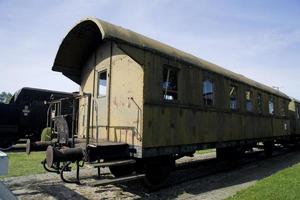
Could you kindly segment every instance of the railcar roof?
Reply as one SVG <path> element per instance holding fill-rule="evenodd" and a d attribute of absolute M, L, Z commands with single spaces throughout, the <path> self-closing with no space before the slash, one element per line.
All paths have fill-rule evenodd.
<path fill-rule="evenodd" d="M 300 100 L 290 97 L 291 100 L 298 104 L 300 104 Z"/>
<path fill-rule="evenodd" d="M 224 76 L 270 93 L 287 99 L 291 99 L 287 95 L 280 91 L 250 79 L 246 77 L 223 68 L 217 65 L 204 60 L 160 42 L 137 33 L 95 18 L 88 18 L 81 21 L 72 28 L 62 42 L 57 53 L 52 70 L 61 72 L 66 76 L 80 85 L 81 70 L 84 62 L 94 48 L 104 40 L 111 40 L 123 43 L 143 49 L 161 54 L 172 59 L 180 61 L 192 66 L 198 67 Z"/>
<path fill-rule="evenodd" d="M 10 101 L 10 103 L 16 102 L 19 97 L 20 99 L 20 96 L 28 95 L 32 95 L 38 93 L 46 93 L 58 95 L 70 96 L 73 94 L 71 93 L 70 93 L 59 91 L 50 90 L 38 88 L 24 87 L 15 92 Z"/>

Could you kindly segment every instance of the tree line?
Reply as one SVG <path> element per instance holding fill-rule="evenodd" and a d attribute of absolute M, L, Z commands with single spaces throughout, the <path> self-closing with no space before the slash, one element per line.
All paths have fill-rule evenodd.
<path fill-rule="evenodd" d="M 8 92 L 1 92 L 0 95 L 0 103 L 3 103 L 8 104 L 10 101 L 12 97 L 12 94 Z"/>

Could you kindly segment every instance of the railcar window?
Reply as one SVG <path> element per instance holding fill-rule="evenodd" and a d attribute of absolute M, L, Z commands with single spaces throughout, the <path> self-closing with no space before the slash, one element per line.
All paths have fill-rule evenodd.
<path fill-rule="evenodd" d="M 172 101 L 173 100 L 177 100 L 178 96 L 178 89 L 177 80 L 178 70 L 169 68 L 164 67 L 166 68 L 163 68 L 163 82 L 162 86 L 163 90 L 163 99 L 166 100 Z"/>
<path fill-rule="evenodd" d="M 270 97 L 269 102 L 269 114 L 273 115 L 274 113 L 274 101 L 273 97 Z"/>
<path fill-rule="evenodd" d="M 300 110 L 298 106 L 297 105 L 296 110 L 297 119 L 300 119 Z"/>
<path fill-rule="evenodd" d="M 99 72 L 98 75 L 99 79 L 98 77 L 98 97 L 102 97 L 106 96 L 107 84 L 107 71 L 101 71 L 103 72 Z"/>
<path fill-rule="evenodd" d="M 252 95 L 252 92 L 249 90 L 248 89 L 245 93 L 246 103 L 246 110 L 250 112 L 253 111 Z"/>
<path fill-rule="evenodd" d="M 230 89 L 230 94 L 229 92 L 230 98 L 230 109 L 235 110 L 237 109 L 237 87 L 232 85 Z"/>
<path fill-rule="evenodd" d="M 204 105 L 213 105 L 214 103 L 214 85 L 212 81 L 210 80 L 206 80 L 204 81 L 203 82 L 203 99 Z"/>
<path fill-rule="evenodd" d="M 258 92 L 257 99 L 257 105 L 258 113 L 262 113 L 263 110 L 262 105 L 262 95 L 259 93 Z"/>

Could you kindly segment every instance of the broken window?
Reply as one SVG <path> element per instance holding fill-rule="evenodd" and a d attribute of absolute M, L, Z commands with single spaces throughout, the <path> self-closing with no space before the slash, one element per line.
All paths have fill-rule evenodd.
<path fill-rule="evenodd" d="M 230 90 L 230 94 L 229 92 L 230 98 L 230 109 L 235 110 L 237 109 L 237 87 L 232 85 L 231 84 Z"/>
<path fill-rule="evenodd" d="M 269 102 L 269 114 L 273 115 L 274 113 L 274 101 L 273 97 L 270 97 Z"/>
<path fill-rule="evenodd" d="M 204 105 L 213 105 L 214 101 L 214 85 L 212 81 L 210 80 L 205 80 L 203 83 L 203 99 Z"/>
<path fill-rule="evenodd" d="M 173 100 L 177 100 L 178 96 L 178 92 L 177 77 L 178 70 L 170 68 L 164 67 L 163 70 L 163 82 L 162 86 L 163 90 L 163 99 L 166 100 L 172 101 Z"/>
<path fill-rule="evenodd" d="M 107 71 L 101 71 L 103 72 L 99 72 L 98 75 L 98 97 L 102 97 L 106 96 L 107 84 Z"/>
<path fill-rule="evenodd" d="M 250 112 L 253 111 L 252 95 L 252 92 L 249 90 L 248 89 L 245 93 L 246 103 L 246 110 Z"/>
<path fill-rule="evenodd" d="M 257 95 L 257 107 L 258 113 L 262 114 L 261 113 L 263 112 L 262 101 L 262 96 L 259 92 Z"/>

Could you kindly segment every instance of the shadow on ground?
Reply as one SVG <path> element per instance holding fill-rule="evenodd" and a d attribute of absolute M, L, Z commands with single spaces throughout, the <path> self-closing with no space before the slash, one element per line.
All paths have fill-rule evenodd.
<path fill-rule="evenodd" d="M 247 183 L 256 181 L 267 177 L 279 171 L 294 165 L 300 163 L 300 151 L 288 152 L 284 149 L 283 151 L 271 158 L 266 159 L 262 154 L 255 155 L 251 163 L 243 164 L 238 162 L 234 163 L 228 163 L 225 171 L 219 168 L 217 161 L 210 160 L 209 164 L 199 162 L 200 166 L 183 170 L 178 170 L 172 173 L 169 182 L 170 186 L 155 192 L 148 192 L 145 188 L 141 188 L 141 182 L 133 182 L 120 185 L 124 191 L 135 194 L 141 198 L 146 199 L 163 199 L 167 198 L 170 199 L 177 198 L 183 195 L 188 196 L 196 196 L 201 197 L 201 193 L 205 198 L 214 199 L 213 196 L 208 197 L 209 194 L 213 195 L 214 193 L 217 195 L 224 194 L 219 199 L 226 198 L 226 194 L 230 196 L 230 187 L 237 187 L 241 185 L 241 189 L 248 187 Z M 207 175 L 207 171 L 216 172 L 211 175 Z M 226 188 L 226 193 L 221 191 Z"/>
<path fill-rule="evenodd" d="M 121 199 L 125 198 L 130 199 L 172 199 L 176 198 L 181 199 L 189 198 L 210 199 L 222 199 L 234 194 L 235 192 L 248 186 L 256 181 L 269 176 L 281 170 L 294 165 L 300 163 L 300 151 L 288 152 L 288 150 L 281 150 L 273 157 L 267 159 L 261 154 L 254 154 L 247 158 L 250 162 L 244 162 L 242 158 L 240 161 L 224 163 L 220 164 L 216 159 L 198 160 L 192 163 L 193 168 L 188 168 L 182 167 L 172 173 L 166 187 L 154 192 L 150 192 L 142 185 L 142 181 L 133 181 L 122 184 L 111 185 L 96 187 L 92 187 L 85 184 L 81 185 L 67 184 L 63 184 L 56 174 L 44 175 L 35 175 L 40 178 L 32 177 L 27 177 L 11 179 L 4 181 L 13 192 L 21 199 L 84 199 Z M 82 182 L 87 183 L 96 180 L 96 171 L 91 171 L 86 175 L 82 175 Z"/>

